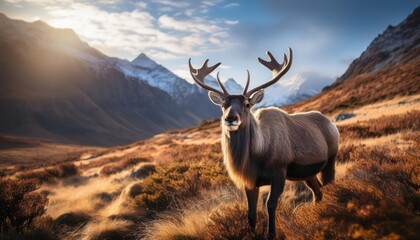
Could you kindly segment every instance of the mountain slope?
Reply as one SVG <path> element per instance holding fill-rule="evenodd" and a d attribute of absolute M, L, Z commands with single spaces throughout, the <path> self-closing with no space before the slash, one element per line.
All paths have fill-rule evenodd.
<path fill-rule="evenodd" d="M 0 85 L 0 133 L 20 134 L 51 139 L 66 142 L 93 145 L 110 145 L 121 144 L 148 137 L 168 129 L 183 127 L 198 123 L 200 119 L 188 110 L 178 104 L 165 92 L 136 79 L 128 78 L 116 68 L 113 60 L 79 40 L 76 34 L 70 30 L 54 29 L 41 22 L 29 23 L 9 19 L 4 15 L 0 15 Z"/>
<path fill-rule="evenodd" d="M 136 78 L 142 81 L 144 81 L 151 86 L 158 88 L 167 93 L 174 99 L 176 103 L 187 109 L 195 115 L 203 119 L 213 118 L 217 116 L 220 110 L 208 100 L 207 92 L 203 91 L 195 84 L 191 84 L 185 80 L 179 77 L 163 66 L 150 59 L 146 54 L 142 53 L 131 62 L 124 60 L 116 59 L 116 67 L 128 77 Z"/>
<path fill-rule="evenodd" d="M 399 96 L 420 94 L 420 6 L 403 21 L 395 27 L 388 27 L 383 33 L 376 37 L 360 57 L 354 60 L 347 71 L 335 82 L 320 94 L 284 108 L 290 111 L 297 111 L 318 110 L 326 113 L 335 111 L 346 108 L 352 108 Z"/>

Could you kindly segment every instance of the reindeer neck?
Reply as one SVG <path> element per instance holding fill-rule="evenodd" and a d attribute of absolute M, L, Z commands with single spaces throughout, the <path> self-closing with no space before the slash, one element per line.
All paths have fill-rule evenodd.
<path fill-rule="evenodd" d="M 231 159 L 236 163 L 240 163 L 249 158 L 251 154 L 255 153 L 256 154 L 262 152 L 263 143 L 264 144 L 260 128 L 257 121 L 253 115 L 251 114 L 249 122 L 244 128 L 232 132 L 227 130 L 223 128 L 222 133 L 222 144 L 224 148 L 225 153 L 229 154 Z"/>
<path fill-rule="evenodd" d="M 261 140 L 261 135 L 258 124 L 254 117 L 252 115 L 250 121 L 244 128 L 234 132 L 229 132 L 223 128 L 222 133 L 222 146 L 225 164 L 229 173 L 229 174 L 239 188 L 243 183 L 250 188 L 251 188 L 255 185 L 258 174 L 258 167 L 256 167 L 257 162 L 251 157 L 254 155 L 255 143 L 261 146 L 261 141 L 255 141 L 255 135 Z"/>

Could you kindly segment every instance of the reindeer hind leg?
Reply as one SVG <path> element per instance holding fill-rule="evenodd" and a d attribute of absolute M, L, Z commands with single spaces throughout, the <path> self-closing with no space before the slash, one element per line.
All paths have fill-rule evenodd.
<path fill-rule="evenodd" d="M 321 184 L 316 176 L 314 176 L 309 179 L 305 180 L 305 185 L 311 190 L 313 194 L 313 198 L 314 202 L 318 202 L 322 200 L 322 194 L 321 189 L 320 189 L 322 185 Z"/>
<path fill-rule="evenodd" d="M 322 181 L 322 185 L 324 186 L 334 181 L 335 177 L 335 159 L 336 155 L 330 156 L 327 162 L 326 165 L 322 171 L 321 174 Z"/>

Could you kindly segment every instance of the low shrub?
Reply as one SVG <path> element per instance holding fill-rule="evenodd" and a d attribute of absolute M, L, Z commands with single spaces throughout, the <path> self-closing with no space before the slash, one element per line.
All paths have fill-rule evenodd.
<path fill-rule="evenodd" d="M 141 158 L 133 157 L 135 158 L 130 157 L 122 160 L 116 163 L 105 166 L 101 169 L 100 174 L 104 176 L 109 176 L 120 172 L 136 165 L 139 163 L 144 162 L 148 162 L 149 160 L 145 158 Z"/>
<path fill-rule="evenodd" d="M 184 200 L 188 198 L 195 197 L 203 190 L 220 186 L 232 185 L 224 168 L 221 163 L 205 163 L 201 162 L 192 164 L 180 163 L 174 163 L 167 166 L 159 167 L 155 170 L 158 171 L 145 179 L 142 185 L 142 192 L 134 198 L 138 205 L 147 207 L 149 210 L 162 211 L 167 209 L 171 204 L 179 200 Z"/>
<path fill-rule="evenodd" d="M 294 220 L 280 225 L 286 236 L 293 236 L 297 238 L 308 236 L 313 236 L 317 239 L 412 239 L 420 234 L 419 228 L 413 227 L 420 225 L 420 218 L 417 214 L 420 210 L 420 197 L 418 193 L 420 186 L 418 156 L 412 153 L 413 149 L 402 150 L 398 148 L 372 147 L 357 146 L 350 151 L 348 161 L 354 162 L 352 169 L 346 176 L 332 184 L 323 188 L 324 197 L 322 201 L 315 205 L 305 204 L 296 209 L 293 215 L 278 211 L 280 218 Z"/>
<path fill-rule="evenodd" d="M 204 234 L 203 239 L 215 240 L 234 239 L 267 239 L 266 233 L 267 219 L 266 215 L 261 211 L 257 211 L 257 224 L 256 228 L 253 233 L 249 227 L 247 215 L 248 210 L 245 204 L 235 203 L 233 204 L 225 204 L 213 210 L 213 211 L 209 216 L 209 222 L 206 227 Z"/>
<path fill-rule="evenodd" d="M 21 232 L 27 228 L 33 223 L 35 219 L 41 216 L 45 213 L 45 209 L 48 199 L 44 196 L 37 192 L 34 191 L 38 189 L 36 181 L 32 179 L 30 180 L 0 180 L 0 232 L 5 232 L 12 231 Z"/>
<path fill-rule="evenodd" d="M 195 163 L 203 161 L 208 162 L 221 162 L 223 158 L 222 154 L 221 145 L 219 144 L 192 144 L 188 145 L 184 144 L 182 145 L 178 145 L 169 149 L 165 151 L 161 154 L 163 160 L 164 158 L 166 162 L 177 162 L 181 163 L 190 162 Z M 162 160 L 159 161 L 162 162 Z"/>
<path fill-rule="evenodd" d="M 33 240 L 58 240 L 63 239 L 64 236 L 61 236 L 55 228 L 53 220 L 48 216 L 42 216 L 37 219 L 32 225 L 26 228 L 21 232 L 12 231 L 4 232 L 0 232 L 0 240 L 20 240 L 24 239 Z"/>
<path fill-rule="evenodd" d="M 133 171 L 130 175 L 130 177 L 135 178 L 144 178 L 156 172 L 156 166 L 153 164 L 146 164 Z"/>
<path fill-rule="evenodd" d="M 344 139 L 367 138 L 378 137 L 395 133 L 406 130 L 415 131 L 420 131 L 420 111 L 410 111 L 405 114 L 397 115 L 392 115 L 372 120 L 360 122 L 353 124 L 346 125 L 342 126 L 338 126 L 342 140 Z"/>
<path fill-rule="evenodd" d="M 76 175 L 78 174 L 78 168 L 73 164 L 75 163 L 65 163 L 59 165 L 55 167 L 47 168 L 43 170 L 37 171 L 32 171 L 24 172 L 18 175 L 17 174 L 17 178 L 22 179 L 35 179 L 42 183 L 43 182 L 52 182 L 57 179 L 60 178 L 64 178 Z"/>
<path fill-rule="evenodd" d="M 60 215 L 55 221 L 55 223 L 59 225 L 61 227 L 69 227 L 73 228 L 83 226 L 87 224 L 92 218 L 92 217 L 85 213 L 81 212 L 70 212 Z"/>
<path fill-rule="evenodd" d="M 420 197 L 418 193 L 420 186 L 418 158 L 418 151 L 413 147 L 402 149 L 377 146 L 373 147 L 351 145 L 340 150 L 339 161 L 352 163 L 351 170 L 344 176 L 322 189 L 324 196 L 321 202 L 314 204 L 309 202 L 305 196 L 290 200 L 285 196 L 279 199 L 279 206 L 277 210 L 277 230 L 279 238 L 294 239 L 304 239 L 310 236 L 316 239 L 414 239 L 420 235 L 420 231 L 417 227 L 420 223 L 420 218 L 417 214 L 420 210 Z M 212 210 L 203 226 L 202 235 L 196 235 L 197 231 L 182 228 L 192 227 L 186 224 L 175 226 L 173 221 L 162 220 L 154 223 L 155 228 L 168 231 L 164 235 L 171 239 L 181 238 L 218 239 L 266 239 L 266 230 L 267 215 L 264 207 L 259 209 L 257 227 L 254 233 L 250 231 L 247 220 L 247 208 L 245 203 L 239 201 L 239 203 L 223 203 Z M 158 169 L 158 175 L 151 175 L 150 179 L 146 178 L 144 186 L 148 189 L 154 189 L 149 192 L 143 190 L 135 199 L 144 205 L 160 211 L 159 206 L 169 206 L 177 199 L 184 200 L 199 193 L 206 185 L 205 181 L 192 177 L 189 172 L 194 165 L 178 164 L 168 169 Z M 307 190 L 296 185 L 289 190 L 285 189 L 286 194 L 294 189 L 298 192 Z M 192 179 L 199 187 L 185 183 Z M 184 219 L 188 216 L 188 210 L 184 215 L 177 218 Z M 264 195 L 259 201 L 264 203 Z"/>

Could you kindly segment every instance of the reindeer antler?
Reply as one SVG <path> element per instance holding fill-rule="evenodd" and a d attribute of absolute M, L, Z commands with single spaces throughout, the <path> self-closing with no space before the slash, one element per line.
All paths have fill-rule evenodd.
<path fill-rule="evenodd" d="M 221 82 L 219 78 L 219 72 L 217 75 L 217 80 L 220 87 L 222 88 L 223 92 L 220 91 L 214 88 L 209 86 L 204 82 L 204 78 L 216 69 L 221 63 L 218 63 L 210 67 L 207 66 L 209 60 L 207 59 L 199 69 L 194 69 L 191 63 L 191 59 L 190 57 L 189 62 L 190 73 L 194 81 L 200 86 L 205 89 L 209 91 L 212 91 L 220 94 L 223 96 L 225 96 L 229 94 Z"/>
<path fill-rule="evenodd" d="M 261 89 L 268 88 L 266 87 L 270 86 L 275 83 L 290 69 L 292 62 L 293 55 L 292 50 L 293 49 L 289 48 L 289 60 L 286 55 L 285 53 L 284 55 L 284 59 L 282 64 L 279 64 L 272 54 L 268 50 L 266 53 L 269 57 L 270 61 L 266 61 L 260 58 L 258 58 L 259 62 L 266 67 L 271 71 L 272 71 L 273 78 L 269 81 L 247 92 L 246 90 L 247 90 L 249 83 L 249 74 L 248 72 L 248 77 L 245 89 L 244 90 L 243 95 L 249 97 L 254 93 Z"/>

